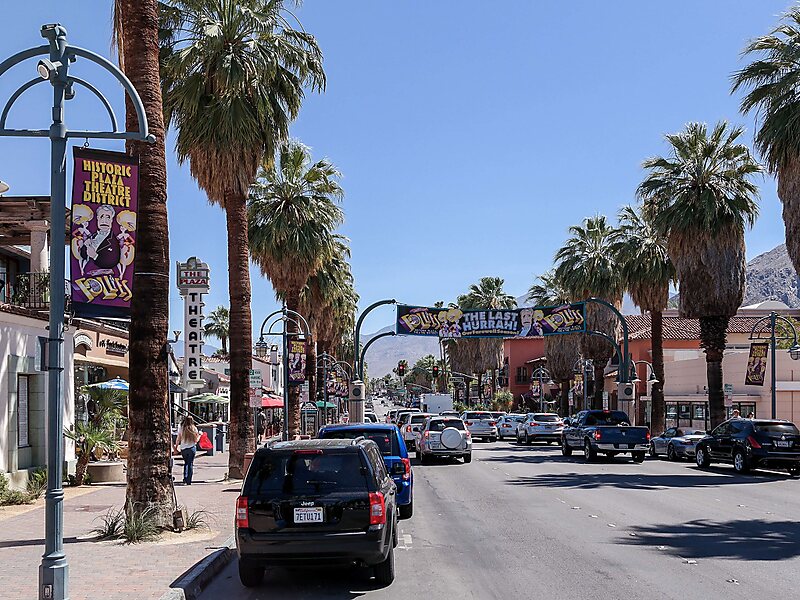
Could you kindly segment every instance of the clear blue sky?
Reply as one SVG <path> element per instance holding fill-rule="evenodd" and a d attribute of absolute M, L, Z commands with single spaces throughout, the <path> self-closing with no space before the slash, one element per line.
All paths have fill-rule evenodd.
<path fill-rule="evenodd" d="M 306 0 L 298 13 L 306 29 L 316 35 L 324 51 L 329 84 L 324 95 L 310 95 L 291 133 L 343 170 L 347 221 L 342 230 L 352 241 L 353 269 L 363 306 L 386 296 L 418 305 L 451 300 L 483 275 L 502 276 L 510 293 L 522 295 L 538 274 L 548 269 L 568 227 L 593 213 L 615 214 L 620 205 L 632 201 L 643 158 L 665 151 L 662 134 L 679 130 L 688 120 L 743 122 L 751 139 L 754 121 L 738 114 L 738 99 L 729 95 L 729 74 L 741 65 L 739 53 L 748 39 L 768 32 L 790 0 L 675 0 L 659 3 L 625 0 L 609 2 L 545 0 L 498 3 L 481 0 L 450 0 L 393 2 L 369 0 Z M 184 167 L 177 166 L 169 139 L 169 212 L 172 262 L 197 254 L 212 267 L 212 291 L 206 305 L 227 304 L 225 225 L 221 210 L 208 204 Z M 68 27 L 70 42 L 110 56 L 110 1 L 5 2 L 0 57 L 42 42 L 38 32 L 40 24 L 57 21 Z M 0 176 L 18 194 L 48 194 L 48 142 L 5 138 L 0 139 Z M 762 180 L 761 219 L 747 235 L 748 258 L 785 241 L 774 179 Z M 10 116 L 9 126 L 47 127 L 49 99 L 43 89 L 29 92 Z M 67 119 L 71 127 L 101 127 L 105 118 L 96 101 L 82 93 L 68 105 Z M 253 326 L 276 306 L 271 285 L 253 268 Z M 33 63 L 27 70 L 18 68 L 0 79 L 0 97 L 5 101 L 13 87 L 35 75 Z M 74 68 L 101 85 L 122 112 L 121 94 L 110 81 L 77 64 Z M 392 310 L 384 309 L 366 322 L 365 332 L 392 323 Z M 182 328 L 182 310 L 173 277 L 172 325 Z M 94 147 L 121 148 L 107 141 Z"/>

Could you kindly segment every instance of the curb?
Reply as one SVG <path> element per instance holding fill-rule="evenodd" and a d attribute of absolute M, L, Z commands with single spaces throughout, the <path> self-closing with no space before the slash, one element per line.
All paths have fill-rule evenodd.
<path fill-rule="evenodd" d="M 219 573 L 229 564 L 236 554 L 234 541 L 232 536 L 226 541 L 224 546 L 211 554 L 198 563 L 172 583 L 169 590 L 162 595 L 158 600 L 195 600 L 215 577 Z"/>

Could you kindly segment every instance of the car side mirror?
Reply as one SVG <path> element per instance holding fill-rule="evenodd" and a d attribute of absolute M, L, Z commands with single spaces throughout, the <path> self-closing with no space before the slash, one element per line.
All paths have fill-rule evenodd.
<path fill-rule="evenodd" d="M 569 426 L 571 422 L 569 418 L 565 418 L 563 421 L 563 423 L 565 426 Z"/>

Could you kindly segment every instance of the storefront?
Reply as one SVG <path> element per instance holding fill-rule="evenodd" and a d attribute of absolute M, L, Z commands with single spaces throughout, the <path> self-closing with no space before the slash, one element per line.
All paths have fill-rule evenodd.
<path fill-rule="evenodd" d="M 710 429 L 710 414 L 708 408 L 708 401 L 704 398 L 695 398 L 689 397 L 675 398 L 666 397 L 665 401 L 666 413 L 666 426 L 705 430 Z M 726 401 L 726 418 L 730 418 L 734 410 L 739 410 L 740 415 L 745 417 L 752 413 L 757 417 L 760 416 L 757 411 L 757 403 L 760 398 L 752 396 L 734 396 L 731 401 Z"/>

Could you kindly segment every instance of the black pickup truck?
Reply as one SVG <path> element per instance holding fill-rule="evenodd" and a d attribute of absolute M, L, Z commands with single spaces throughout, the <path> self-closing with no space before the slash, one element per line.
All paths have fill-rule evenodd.
<path fill-rule="evenodd" d="M 579 412 L 574 419 L 569 420 L 563 431 L 561 443 L 563 456 L 571 456 L 574 449 L 582 449 L 587 462 L 593 461 L 599 452 L 611 457 L 620 454 L 630 453 L 635 462 L 643 462 L 649 446 L 650 435 L 648 427 L 635 427 L 630 425 L 630 420 L 625 412 L 605 410 L 589 410 Z"/>

